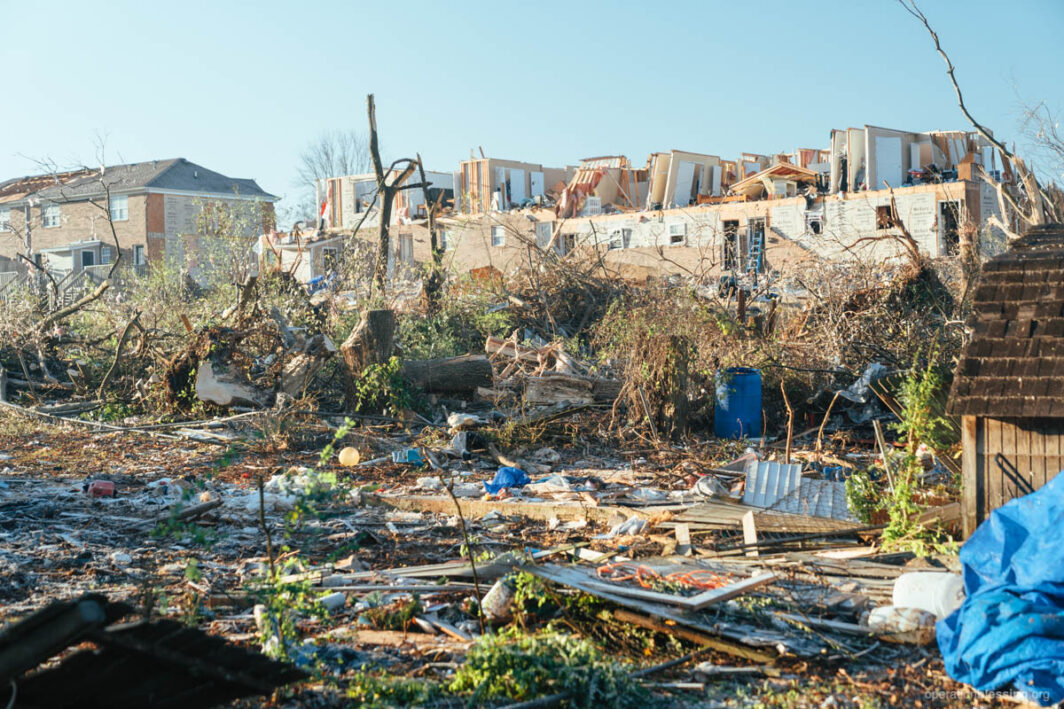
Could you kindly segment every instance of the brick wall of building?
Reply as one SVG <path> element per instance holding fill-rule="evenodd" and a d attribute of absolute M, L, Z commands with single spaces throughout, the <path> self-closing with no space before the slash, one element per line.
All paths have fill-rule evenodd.
<path fill-rule="evenodd" d="M 113 244 L 113 239 L 107 219 L 107 213 L 96 204 L 87 201 L 60 203 L 60 225 L 55 227 L 43 227 L 41 206 L 30 207 L 30 220 L 31 246 L 34 252 L 65 245 L 75 242 L 98 239 L 109 245 Z M 128 199 L 128 219 L 113 222 L 121 250 L 126 256 L 130 256 L 134 244 L 146 245 L 146 215 L 147 199 L 145 195 L 130 195 Z M 0 256 L 14 257 L 16 253 L 24 250 L 23 238 L 2 238 L 0 242 Z M 12 233 L 4 236 L 21 235 L 25 233 L 26 223 L 24 209 L 18 208 L 11 211 Z"/>

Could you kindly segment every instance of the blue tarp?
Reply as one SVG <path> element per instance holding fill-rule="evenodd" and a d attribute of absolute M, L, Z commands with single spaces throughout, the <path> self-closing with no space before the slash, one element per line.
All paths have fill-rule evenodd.
<path fill-rule="evenodd" d="M 998 508 L 972 535 L 960 551 L 967 598 L 959 609 L 937 624 L 937 639 L 948 672 L 955 679 L 985 692 L 1013 687 L 1027 698 L 1046 707 L 1064 700 L 1064 489 L 1064 471 L 1038 490 Z"/>
<path fill-rule="evenodd" d="M 487 492 L 493 495 L 505 488 L 516 487 L 521 487 L 530 483 L 531 481 L 527 473 L 519 468 L 505 466 L 498 469 L 492 482 L 485 482 L 484 485 Z"/>

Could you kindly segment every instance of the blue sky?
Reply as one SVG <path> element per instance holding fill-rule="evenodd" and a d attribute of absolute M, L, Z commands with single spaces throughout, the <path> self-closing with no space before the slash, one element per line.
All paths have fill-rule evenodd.
<path fill-rule="evenodd" d="M 799 147 L 827 147 L 829 129 L 868 124 L 913 130 L 967 127 L 926 31 L 893 0 L 676 2 L 617 1 L 463 2 L 107 2 L 0 0 L 0 62 L 5 68 L 5 105 L 0 123 L 0 179 L 38 171 L 30 158 L 51 158 L 63 166 L 95 162 L 95 136 L 105 135 L 109 163 L 181 156 L 235 177 L 254 177 L 264 189 L 292 200 L 299 191 L 294 175 L 299 152 L 324 129 L 366 129 L 365 96 L 375 92 L 385 158 L 411 157 L 419 150 L 430 169 L 450 171 L 480 145 L 488 155 L 561 166 L 592 155 L 625 154 L 640 166 L 651 151 L 675 148 L 733 157 L 742 151 L 767 153 Z M 1059 75 L 1064 63 L 1064 0 L 924 0 L 922 6 L 952 56 L 969 108 L 1001 138 L 1020 141 L 1020 97 L 1041 100 L 1064 110 L 1064 90 Z"/>

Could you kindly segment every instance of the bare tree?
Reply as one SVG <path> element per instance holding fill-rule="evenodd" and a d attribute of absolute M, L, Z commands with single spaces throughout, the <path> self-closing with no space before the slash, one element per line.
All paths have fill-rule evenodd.
<path fill-rule="evenodd" d="M 933 42 L 936 50 L 946 64 L 948 77 L 955 91 L 959 108 L 979 134 L 998 150 L 1002 157 L 1010 161 L 1014 167 L 1027 204 L 1020 204 L 999 182 L 996 186 L 1003 214 L 1007 213 L 1005 205 L 1009 206 L 1017 219 L 1031 226 L 1059 220 L 1059 191 L 1052 188 L 1048 191 L 1041 186 L 1036 177 L 1021 158 L 1009 151 L 1004 143 L 994 137 L 990 131 L 976 120 L 965 104 L 961 89 L 955 76 L 955 68 L 942 46 L 938 35 L 914 0 L 898 0 L 899 4 L 925 27 Z M 994 183 L 983 169 L 982 176 L 990 182 Z M 1002 222 L 1001 226 L 1004 230 L 1008 224 Z"/>
<path fill-rule="evenodd" d="M 332 130 L 323 132 L 308 144 L 300 155 L 297 174 L 299 184 L 313 190 L 317 180 L 348 175 L 367 173 L 372 170 L 368 140 L 359 132 L 352 130 Z"/>
<path fill-rule="evenodd" d="M 367 110 L 370 133 L 369 148 L 377 184 L 377 192 L 380 196 L 381 204 L 379 215 L 379 238 L 375 278 L 376 285 L 382 294 L 384 293 L 388 270 L 387 264 L 390 247 L 389 231 L 393 201 L 397 193 L 402 190 L 422 187 L 422 183 L 408 184 L 404 185 L 407 179 L 417 167 L 417 161 L 407 158 L 396 160 L 385 170 L 380 156 L 376 120 L 374 96 L 370 93 L 367 97 Z"/>
<path fill-rule="evenodd" d="M 427 223 L 430 237 L 431 261 L 424 285 L 424 290 L 426 305 L 429 312 L 435 314 L 439 309 L 439 296 L 443 281 L 443 251 L 437 234 L 436 214 L 441 205 L 443 191 L 439 191 L 437 201 L 433 202 L 428 190 L 429 184 L 426 178 L 420 153 L 417 153 L 417 165 L 422 187 L 423 197 L 427 212 Z"/>
<path fill-rule="evenodd" d="M 1031 144 L 1037 157 L 1041 159 L 1042 166 L 1056 177 L 1064 176 L 1064 134 L 1061 130 L 1057 115 L 1044 100 L 1031 105 L 1025 101 L 1023 109 L 1024 119 L 1022 132 Z"/>

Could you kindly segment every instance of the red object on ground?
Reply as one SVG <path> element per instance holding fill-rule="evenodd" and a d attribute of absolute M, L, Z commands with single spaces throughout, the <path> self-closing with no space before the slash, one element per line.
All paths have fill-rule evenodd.
<path fill-rule="evenodd" d="M 96 480 L 89 484 L 87 492 L 91 497 L 112 497 L 115 493 L 115 486 L 113 481 Z"/>

